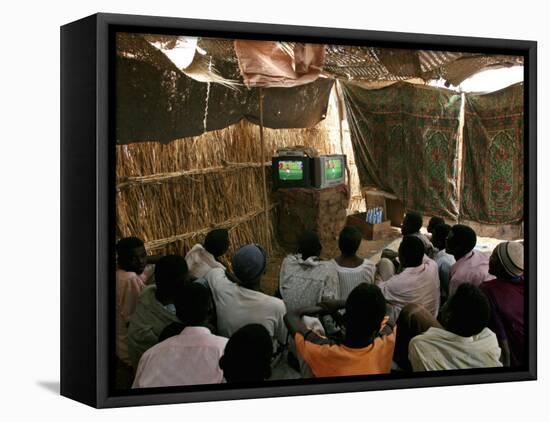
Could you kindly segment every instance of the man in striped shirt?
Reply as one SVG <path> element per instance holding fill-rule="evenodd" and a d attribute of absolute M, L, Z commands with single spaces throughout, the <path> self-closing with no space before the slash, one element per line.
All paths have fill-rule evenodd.
<path fill-rule="evenodd" d="M 374 263 L 356 255 L 358 249 L 361 243 L 362 235 L 356 227 L 352 226 L 345 226 L 342 230 L 339 236 L 339 247 L 341 255 L 332 260 L 338 274 L 340 295 L 338 299 L 346 300 L 352 290 L 361 283 L 373 284 L 376 270 Z"/>

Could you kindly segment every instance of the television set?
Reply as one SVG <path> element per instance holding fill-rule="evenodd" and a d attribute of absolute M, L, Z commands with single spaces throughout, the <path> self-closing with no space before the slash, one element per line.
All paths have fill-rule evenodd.
<path fill-rule="evenodd" d="M 324 188 L 334 186 L 345 183 L 345 179 L 346 155 L 324 155 L 313 159 L 313 186 L 317 188 Z"/>
<path fill-rule="evenodd" d="M 299 187 L 311 187 L 311 158 L 304 156 L 277 156 L 272 158 L 272 169 L 273 189 Z"/>

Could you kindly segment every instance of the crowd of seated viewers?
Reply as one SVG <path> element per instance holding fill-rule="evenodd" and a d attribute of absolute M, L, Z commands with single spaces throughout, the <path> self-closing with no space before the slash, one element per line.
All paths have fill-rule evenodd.
<path fill-rule="evenodd" d="M 517 367 L 524 365 L 524 303 L 523 242 L 502 242 L 495 247 L 490 257 L 476 249 L 476 232 L 466 225 L 447 225 L 442 218 L 434 217 L 429 222 L 427 235 L 421 233 L 422 216 L 407 212 L 402 225 L 402 239 L 397 252 L 385 249 L 377 264 L 357 255 L 363 236 L 354 226 L 343 227 L 338 240 L 340 254 L 329 261 L 321 259 L 321 243 L 316 233 L 308 231 L 300 235 L 297 253 L 285 257 L 281 265 L 278 290 L 274 296 L 261 292 L 261 280 L 266 271 L 267 255 L 260 245 L 248 244 L 239 248 L 231 258 L 231 271 L 219 261 L 227 252 L 230 244 L 227 230 L 217 229 L 207 234 L 203 243 L 194 245 L 186 255 L 148 256 L 143 241 L 135 237 L 122 238 L 117 244 L 116 299 L 116 323 L 117 389 L 260 381 L 285 377 L 275 368 L 284 364 L 300 377 L 323 377 L 508 366 Z"/>

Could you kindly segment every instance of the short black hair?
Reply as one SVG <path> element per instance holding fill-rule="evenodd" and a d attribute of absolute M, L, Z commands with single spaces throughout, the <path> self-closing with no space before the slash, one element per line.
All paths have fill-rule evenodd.
<path fill-rule="evenodd" d="M 441 250 L 445 249 L 446 245 L 446 240 L 449 233 L 451 229 L 450 225 L 444 223 L 436 226 L 433 231 L 432 240 L 433 245 L 437 248 Z"/>
<path fill-rule="evenodd" d="M 469 337 L 480 333 L 488 324 L 490 316 L 490 305 L 486 296 L 479 288 L 469 283 L 464 283 L 459 286 L 454 294 L 447 301 L 442 310 L 442 323 L 446 329 L 462 337 Z"/>
<path fill-rule="evenodd" d="M 220 360 L 219 364 L 224 373 L 224 377 L 227 382 L 252 382 L 263 381 L 271 376 L 271 360 L 273 353 L 273 344 L 270 334 L 264 326 L 259 324 L 248 324 L 236 331 L 230 338 L 226 345 L 224 353 Z"/>
<path fill-rule="evenodd" d="M 140 247 L 144 247 L 144 241 L 137 237 L 127 237 L 121 239 L 117 242 L 116 247 L 117 256 L 121 259 L 128 258 L 132 254 L 133 250 Z"/>
<path fill-rule="evenodd" d="M 436 216 L 434 216 L 430 218 L 427 229 L 428 232 L 433 234 L 433 233 L 435 229 L 438 225 L 445 224 L 445 220 L 443 218 Z"/>
<path fill-rule="evenodd" d="M 345 308 L 345 317 L 346 337 L 351 337 L 355 339 L 366 338 L 379 330 L 382 322 L 386 314 L 386 301 L 379 287 L 373 284 L 361 283 L 351 291 L 346 301 Z"/>
<path fill-rule="evenodd" d="M 401 264 L 405 267 L 416 267 L 421 265 L 425 251 L 425 247 L 423 242 L 419 237 L 412 235 L 407 235 L 409 236 L 404 236 L 399 247 L 399 257 Z"/>
<path fill-rule="evenodd" d="M 422 217 L 419 213 L 415 212 L 408 212 L 405 216 L 402 225 L 402 231 L 404 235 L 408 235 L 414 233 L 419 232 L 422 226 L 423 222 Z M 405 232 L 403 232 L 403 228 L 405 228 Z"/>
<path fill-rule="evenodd" d="M 318 234 L 316 232 L 309 230 L 305 230 L 299 237 L 298 242 L 298 246 L 299 252 L 302 256 L 302 259 L 306 259 L 312 256 L 316 257 L 320 255 L 322 248 Z"/>
<path fill-rule="evenodd" d="M 155 281 L 158 293 L 165 297 L 175 297 L 177 288 L 182 285 L 187 280 L 188 274 L 188 267 L 184 258 L 179 255 L 167 255 L 161 258 L 160 258 L 155 267 Z"/>
<path fill-rule="evenodd" d="M 360 231 L 356 227 L 348 225 L 343 228 L 340 233 L 338 242 L 339 248 L 342 254 L 348 256 L 353 256 L 357 251 L 360 245 L 362 240 L 362 236 Z"/>
<path fill-rule="evenodd" d="M 229 245 L 229 235 L 227 229 L 214 229 L 207 234 L 204 241 L 204 248 L 215 257 L 219 257 L 227 252 Z"/>
<path fill-rule="evenodd" d="M 178 287 L 176 296 L 174 300 L 174 304 L 176 308 L 176 314 L 179 320 L 186 326 L 196 326 L 204 324 L 208 317 L 211 309 L 210 306 L 210 293 L 207 287 L 197 282 L 190 282 Z"/>
<path fill-rule="evenodd" d="M 452 234 L 452 242 L 454 246 L 455 244 L 455 249 L 463 254 L 467 253 L 474 249 L 477 242 L 477 237 L 475 231 L 470 227 L 466 225 L 458 224 L 451 227 Z"/>

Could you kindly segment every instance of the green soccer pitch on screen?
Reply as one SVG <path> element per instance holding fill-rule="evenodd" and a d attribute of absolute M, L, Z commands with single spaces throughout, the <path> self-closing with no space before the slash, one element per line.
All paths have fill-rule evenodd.
<path fill-rule="evenodd" d="M 325 180 L 333 180 L 341 178 L 343 173 L 342 163 L 342 159 L 330 159 L 325 161 Z"/>
<path fill-rule="evenodd" d="M 302 180 L 304 176 L 303 171 L 303 161 L 279 161 L 279 179 L 283 181 L 294 180 Z"/>

